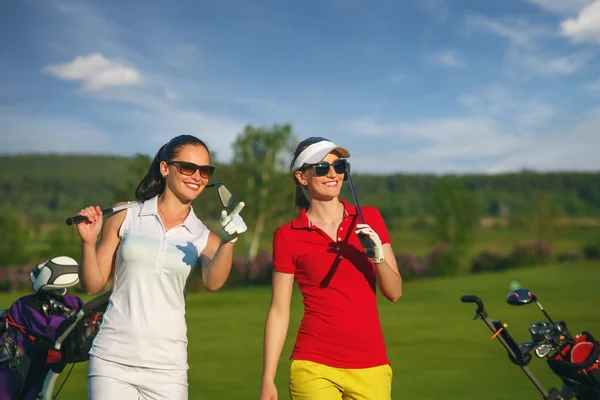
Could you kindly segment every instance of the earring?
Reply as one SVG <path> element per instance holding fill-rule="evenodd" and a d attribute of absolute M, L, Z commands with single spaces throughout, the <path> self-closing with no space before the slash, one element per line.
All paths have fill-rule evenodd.
<path fill-rule="evenodd" d="M 307 185 L 307 182 L 305 181 L 302 182 L 303 185 Z"/>

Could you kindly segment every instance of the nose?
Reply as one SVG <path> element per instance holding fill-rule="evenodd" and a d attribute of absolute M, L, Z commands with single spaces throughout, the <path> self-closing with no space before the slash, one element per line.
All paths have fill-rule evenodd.
<path fill-rule="evenodd" d="M 330 165 L 329 168 L 327 176 L 331 178 L 335 178 L 337 175 L 336 171 L 335 170 L 333 165 Z"/>
<path fill-rule="evenodd" d="M 197 181 L 199 181 L 203 179 L 202 177 L 199 169 L 196 169 L 192 175 L 192 178 Z"/>

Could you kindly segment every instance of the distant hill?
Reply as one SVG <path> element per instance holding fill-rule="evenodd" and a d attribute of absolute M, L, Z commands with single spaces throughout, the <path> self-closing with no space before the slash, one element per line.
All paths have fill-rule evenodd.
<path fill-rule="evenodd" d="M 23 214 L 36 219 L 58 221 L 90 204 L 110 205 L 119 200 L 127 200 L 127 196 L 133 199 L 133 191 L 147 167 L 134 158 L 99 155 L 24 154 L 20 155 L 0 155 L 0 170 L 4 172 L 0 176 L 0 210 Z M 508 210 L 526 210 L 536 206 L 537 198 L 543 198 L 550 202 L 561 216 L 572 217 L 600 217 L 600 172 L 566 172 L 542 173 L 523 171 L 524 172 L 493 175 L 478 174 L 462 176 L 468 187 L 476 197 L 485 216 L 497 216 Z M 377 205 L 388 218 L 410 218 L 427 216 L 430 209 L 429 190 L 439 177 L 432 175 L 400 174 L 380 175 L 352 174 L 361 205 Z M 223 180 L 235 195 L 245 177 L 230 172 L 227 165 L 220 165 L 214 179 Z M 351 201 L 349 191 L 345 190 L 343 197 Z M 212 207 L 213 202 L 207 202 L 202 207 Z M 289 191 L 295 190 L 290 181 Z"/>

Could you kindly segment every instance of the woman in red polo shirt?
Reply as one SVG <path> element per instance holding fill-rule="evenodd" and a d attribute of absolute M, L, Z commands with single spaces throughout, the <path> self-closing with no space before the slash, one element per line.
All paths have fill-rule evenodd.
<path fill-rule="evenodd" d="M 274 381 L 277 367 L 288 330 L 292 291 L 295 280 L 304 298 L 304 313 L 292 353 L 289 387 L 291 398 L 295 400 L 343 399 L 364 400 L 389 400 L 391 396 L 392 369 L 388 360 L 376 302 L 377 285 L 382 294 L 392 302 L 398 301 L 402 293 L 402 280 L 398 270 L 387 229 L 379 211 L 373 207 L 361 207 L 365 224 L 360 224 L 355 207 L 339 197 L 347 166 L 349 151 L 322 137 L 311 137 L 301 142 L 296 149 L 291 165 L 291 173 L 296 185 L 296 205 L 299 212 L 296 218 L 275 230 L 273 242 L 273 269 L 272 298 L 266 321 L 264 344 L 264 362 L 260 400 L 277 400 L 277 391 Z M 370 260 L 359 242 L 358 233 L 367 234 L 375 250 L 375 255 Z M 310 201 L 305 197 L 304 190 L 308 193 Z"/>

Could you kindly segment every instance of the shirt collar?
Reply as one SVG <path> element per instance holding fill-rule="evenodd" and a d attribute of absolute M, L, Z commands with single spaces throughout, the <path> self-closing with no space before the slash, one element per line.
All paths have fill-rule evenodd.
<path fill-rule="evenodd" d="M 307 216 L 306 213 L 307 210 L 303 208 L 298 214 L 292 221 L 292 228 L 299 229 L 312 229 L 312 223 Z M 343 204 L 344 208 L 344 216 L 357 215 L 356 207 L 348 203 L 347 201 L 340 199 L 339 201 Z"/>
<path fill-rule="evenodd" d="M 158 217 L 158 195 L 142 203 L 139 214 L 141 216 L 147 216 L 152 215 Z M 193 234 L 196 234 L 198 230 L 198 220 L 195 214 L 192 206 L 190 206 L 190 211 L 188 215 L 181 225 L 183 225 L 189 231 Z"/>

